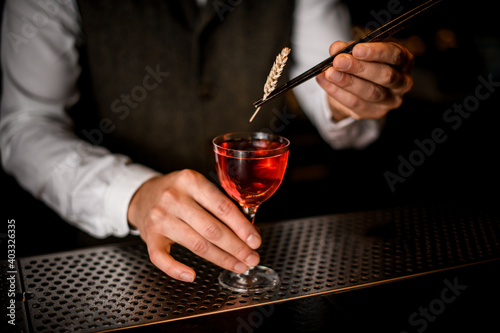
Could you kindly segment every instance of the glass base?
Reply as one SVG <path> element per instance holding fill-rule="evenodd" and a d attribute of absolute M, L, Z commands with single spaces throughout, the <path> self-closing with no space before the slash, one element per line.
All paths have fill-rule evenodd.
<path fill-rule="evenodd" d="M 262 292 L 273 288 L 279 284 L 280 280 L 278 275 L 273 269 L 258 265 L 248 270 L 247 272 L 238 274 L 230 271 L 226 271 L 221 272 L 218 279 L 220 284 L 224 287 L 237 292 Z"/>

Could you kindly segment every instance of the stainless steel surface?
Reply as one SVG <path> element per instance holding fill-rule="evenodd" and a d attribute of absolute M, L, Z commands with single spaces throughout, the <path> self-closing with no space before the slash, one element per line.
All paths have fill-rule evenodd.
<path fill-rule="evenodd" d="M 244 294 L 231 292 L 220 287 L 216 281 L 220 269 L 179 246 L 173 248 L 172 253 L 179 260 L 193 267 L 198 274 L 194 283 L 183 283 L 170 278 L 150 264 L 144 244 L 140 243 L 113 245 L 20 259 L 24 291 L 31 297 L 25 301 L 32 330 L 36 332 L 90 332 L 121 329 L 182 319 L 322 294 L 334 293 L 356 288 L 361 288 L 447 269 L 500 259 L 500 219 L 481 210 L 453 209 L 445 207 L 424 208 L 415 207 L 326 216 L 262 225 L 263 246 L 260 250 L 262 264 L 273 268 L 280 274 L 281 284 L 274 291 L 258 294 Z"/>

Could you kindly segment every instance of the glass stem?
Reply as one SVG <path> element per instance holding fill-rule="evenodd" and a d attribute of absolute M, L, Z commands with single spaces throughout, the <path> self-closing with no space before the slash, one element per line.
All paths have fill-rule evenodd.
<path fill-rule="evenodd" d="M 254 224 L 255 217 L 258 207 L 259 206 L 242 206 L 242 211 L 243 209 L 244 214 L 251 223 Z M 242 273 L 242 275 L 247 276 L 249 276 L 250 272 L 254 267 L 249 267 L 249 270 L 245 271 L 247 272 Z"/>
<path fill-rule="evenodd" d="M 249 220 L 253 225 L 258 206 L 250 206 L 252 207 L 246 206 L 242 206 L 243 211 L 248 220 Z"/>

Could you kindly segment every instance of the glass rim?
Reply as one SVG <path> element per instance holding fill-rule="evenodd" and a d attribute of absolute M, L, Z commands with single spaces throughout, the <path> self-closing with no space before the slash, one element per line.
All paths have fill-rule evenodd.
<path fill-rule="evenodd" d="M 241 138 L 262 139 L 269 139 L 280 142 L 285 144 L 282 146 L 277 148 L 263 149 L 259 149 L 259 153 L 266 153 L 281 152 L 280 154 L 284 153 L 289 150 L 290 142 L 287 138 L 273 133 L 259 132 L 241 131 L 243 132 L 232 132 L 220 135 L 219 135 L 212 140 L 215 152 L 218 153 L 217 150 L 228 151 L 243 153 L 247 153 L 251 154 L 255 151 L 249 151 L 240 149 L 226 148 L 221 146 L 220 143 L 228 140 Z M 278 154 L 274 154 L 272 155 L 277 156 Z"/>

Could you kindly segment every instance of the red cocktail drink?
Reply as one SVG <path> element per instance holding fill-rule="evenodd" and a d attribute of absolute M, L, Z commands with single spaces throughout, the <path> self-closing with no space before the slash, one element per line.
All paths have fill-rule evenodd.
<path fill-rule="evenodd" d="M 288 156 L 288 142 L 271 141 L 267 139 L 249 138 L 243 138 L 241 139 L 233 139 L 221 142 L 216 149 L 216 166 L 218 175 L 222 186 L 230 196 L 244 206 L 257 206 L 269 198 L 278 188 L 283 178 L 287 164 Z"/>

